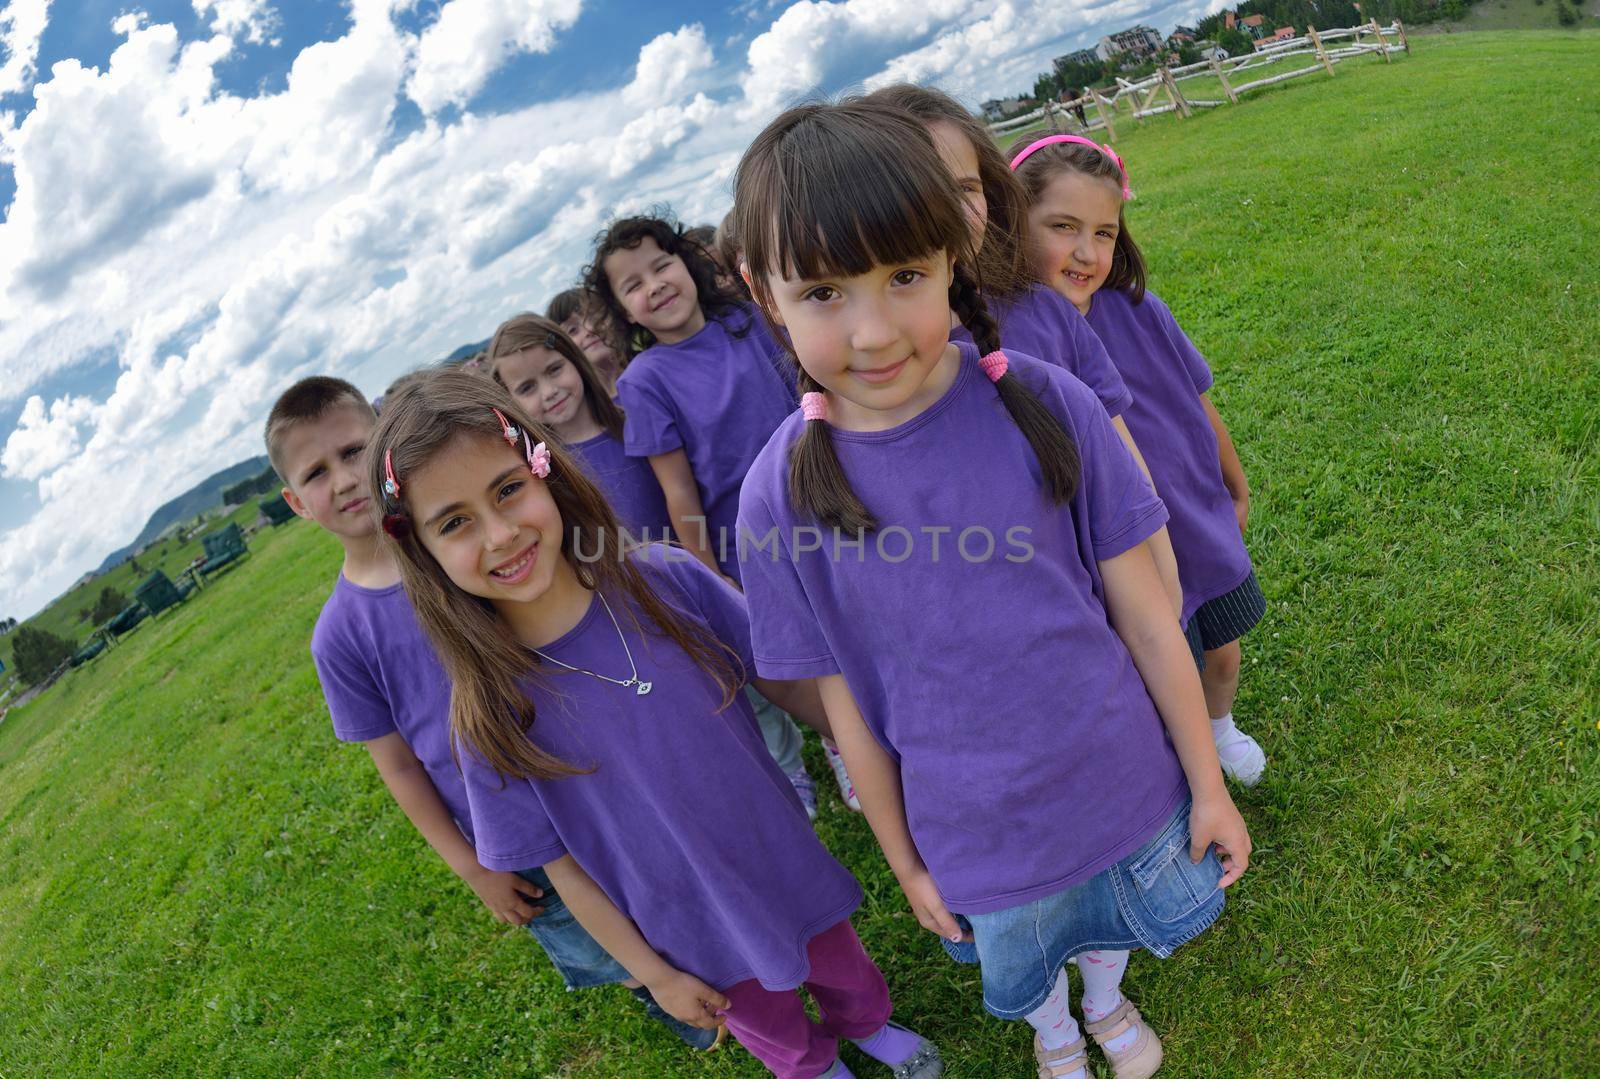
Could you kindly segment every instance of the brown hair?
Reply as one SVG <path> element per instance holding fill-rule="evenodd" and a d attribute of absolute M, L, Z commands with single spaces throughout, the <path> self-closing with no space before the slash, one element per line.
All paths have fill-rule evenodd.
<path fill-rule="evenodd" d="M 270 464 L 285 486 L 293 486 L 291 479 L 285 475 L 285 465 L 280 456 L 283 441 L 289 430 L 300 424 L 316 420 L 341 407 L 353 408 L 376 422 L 377 415 L 368 399 L 350 382 L 330 376 L 311 376 L 298 381 L 281 394 L 270 410 L 264 430 L 264 439 Z"/>
<path fill-rule="evenodd" d="M 606 258 L 618 250 L 636 248 L 648 237 L 663 251 L 682 259 L 696 289 L 696 302 L 708 321 L 739 311 L 742 298 L 732 286 L 719 280 L 719 267 L 705 247 L 687 236 L 681 226 L 667 215 L 627 217 L 615 220 L 595 237 L 593 258 L 584 271 L 583 287 L 598 299 L 608 327 L 611 343 L 624 364 L 655 343 L 654 335 L 643 327 L 630 323 L 619 299 L 614 292 L 604 266 Z M 744 329 L 728 330 L 734 337 L 743 336 Z"/>
<path fill-rule="evenodd" d="M 786 110 L 758 136 L 742 158 L 735 177 L 737 225 L 756 296 L 765 312 L 772 301 L 765 282 L 770 273 L 809 279 L 832 274 L 855 277 L 879 266 L 950 252 L 956 258 L 948 302 L 983 354 L 1000 349 L 999 332 L 983 301 L 978 278 L 966 268 L 972 258 L 965 206 L 927 131 L 903 111 L 872 100 L 856 99 L 837 104 L 806 104 Z M 875 529 L 877 520 L 849 486 L 826 423 L 808 421 L 790 454 L 789 488 L 795 506 L 850 534 Z M 994 383 L 1000 398 L 1035 453 L 1052 500 L 1069 502 L 1079 479 L 1079 458 L 1069 432 L 1012 373 Z M 822 389 L 801 366 L 798 378 L 801 393 Z"/>
<path fill-rule="evenodd" d="M 519 642 L 488 601 L 459 589 L 420 542 L 404 500 L 407 478 L 462 436 L 502 440 L 502 429 L 492 409 L 498 409 L 529 438 L 545 441 L 551 456 L 550 475 L 544 479 L 564 523 L 560 554 L 570 561 L 583 587 L 634 601 L 613 609 L 638 632 L 664 637 L 685 652 L 721 689 L 725 708 L 739 691 L 734 654 L 704 627 L 684 619 L 661 600 L 631 558 L 604 545 L 621 534 L 618 520 L 599 488 L 543 427 L 533 422 L 506 389 L 479 374 L 444 369 L 406 385 L 386 407 L 366 449 L 370 483 L 382 505 L 388 546 L 395 553 L 407 595 L 452 684 L 449 715 L 452 736 L 506 776 L 543 779 L 574 775 L 585 771 L 542 750 L 528 737 L 536 721 L 534 704 L 521 687 L 526 681 L 545 689 L 543 665 Z M 389 496 L 384 487 L 386 454 L 391 458 L 401 497 Z M 594 560 L 572 557 L 573 547 L 604 552 Z M 644 613 L 648 627 L 634 614 L 634 604 Z"/>
<path fill-rule="evenodd" d="M 1107 154 L 1098 148 L 1078 143 L 1053 143 L 1034 151 L 1019 166 L 1016 173 L 1031 203 L 1056 176 L 1066 171 L 1073 171 L 1111 182 L 1120 190 L 1125 180 L 1121 167 Z M 1127 227 L 1123 207 L 1118 205 L 1118 234 L 1115 242 L 1111 269 L 1103 286 L 1126 292 L 1134 305 L 1142 302 L 1146 287 L 1146 266 L 1140 251 Z M 1032 136 L 1023 136 L 1014 143 L 1013 152 L 1019 152 L 1034 140 Z"/>
<path fill-rule="evenodd" d="M 486 364 L 490 374 L 502 387 L 506 385 L 499 371 L 498 360 L 532 347 L 543 347 L 557 352 L 577 369 L 584 389 L 585 405 L 596 422 L 618 441 L 623 440 L 623 411 L 610 397 L 593 366 L 581 349 L 560 327 L 554 319 L 525 312 L 512 317 L 497 328 L 488 346 Z"/>
<path fill-rule="evenodd" d="M 544 316 L 559 325 L 575 315 L 582 317 L 587 313 L 591 299 L 582 288 L 574 287 L 561 291 L 549 301 Z"/>
<path fill-rule="evenodd" d="M 1035 280 L 1027 255 L 1027 197 L 985 124 L 953 98 L 935 89 L 903 83 L 886 86 L 866 96 L 867 100 L 905 111 L 926 127 L 940 122 L 954 126 L 975 150 L 987 210 L 984 233 L 978 257 L 985 293 L 996 298 L 1010 298 L 1031 286 Z"/>

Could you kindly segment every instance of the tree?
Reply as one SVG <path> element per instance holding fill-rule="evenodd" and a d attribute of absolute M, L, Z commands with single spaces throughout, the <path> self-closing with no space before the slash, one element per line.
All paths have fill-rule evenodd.
<path fill-rule="evenodd" d="M 62 663 L 73 655 L 76 647 L 70 640 L 30 626 L 24 626 L 18 630 L 13 650 L 18 676 L 24 684 L 33 685 L 43 681 Z"/>
<path fill-rule="evenodd" d="M 1037 76 L 1033 89 L 1033 97 L 1037 100 L 1043 102 L 1054 100 L 1061 91 L 1061 87 L 1055 74 L 1050 71 Z"/>
<path fill-rule="evenodd" d="M 98 625 L 114 617 L 129 605 L 128 596 L 108 585 L 102 589 L 95 603 L 91 616 L 94 623 Z"/>
<path fill-rule="evenodd" d="M 1575 26 L 1579 20 L 1578 12 L 1560 0 L 1557 0 L 1555 11 L 1559 24 L 1563 26 Z"/>
<path fill-rule="evenodd" d="M 0 635 L 7 634 L 16 628 L 18 623 L 16 618 L 8 617 L 0 620 Z"/>
<path fill-rule="evenodd" d="M 1216 39 L 1219 46 L 1225 50 L 1231 56 L 1250 55 L 1254 50 L 1252 39 L 1243 31 L 1236 28 L 1223 28 L 1218 34 Z"/>

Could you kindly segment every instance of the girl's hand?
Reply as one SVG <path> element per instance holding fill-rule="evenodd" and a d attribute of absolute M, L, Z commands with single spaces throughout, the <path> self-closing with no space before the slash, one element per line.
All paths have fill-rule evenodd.
<path fill-rule="evenodd" d="M 544 907 L 533 904 L 530 900 L 542 897 L 542 890 L 514 873 L 481 869 L 465 878 L 480 899 L 499 921 L 509 924 L 523 926 L 544 912 Z"/>
<path fill-rule="evenodd" d="M 1241 534 L 1245 533 L 1249 510 L 1249 497 L 1247 492 L 1237 495 L 1230 495 L 1231 500 Z"/>
<path fill-rule="evenodd" d="M 647 987 L 658 1004 L 678 1020 L 701 1029 L 714 1029 L 725 1023 L 725 1016 L 717 1013 L 726 1011 L 732 1004 L 728 999 L 697 978 L 683 971 L 673 970 L 656 982 L 647 983 Z"/>
<path fill-rule="evenodd" d="M 1218 883 L 1218 888 L 1225 888 L 1241 877 L 1248 867 L 1252 845 L 1246 825 L 1227 793 L 1223 791 L 1218 794 L 1195 798 L 1191 810 L 1191 861 L 1197 863 L 1202 859 L 1208 846 L 1215 843 L 1219 852 L 1224 874 Z"/>
<path fill-rule="evenodd" d="M 971 936 L 964 933 L 946 907 L 927 870 L 923 868 L 899 877 L 899 882 L 915 916 L 924 928 L 954 942 L 971 940 Z"/>

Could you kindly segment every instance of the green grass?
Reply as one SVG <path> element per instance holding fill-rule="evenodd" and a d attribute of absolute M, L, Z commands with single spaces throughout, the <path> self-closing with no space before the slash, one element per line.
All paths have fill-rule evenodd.
<path fill-rule="evenodd" d="M 1240 447 L 1254 490 L 1250 545 L 1273 608 L 1250 638 L 1238 713 L 1272 758 L 1266 783 L 1238 797 L 1258 850 L 1218 926 L 1169 961 L 1134 960 L 1127 988 L 1166 1039 L 1169 1076 L 1587 1075 L 1600 1059 L 1600 766 L 1599 486 L 1600 329 L 1593 163 L 1600 158 L 1600 34 L 1530 34 L 1429 37 L 1405 63 L 1350 64 L 1238 108 L 1131 129 L 1122 142 L 1140 194 L 1129 215 L 1159 290 L 1217 368 L 1216 400 Z M 737 1048 L 692 1060 L 611 991 L 567 995 L 523 933 L 496 925 L 409 829 L 359 749 L 335 744 L 304 646 L 339 559 L 331 541 L 300 524 L 263 536 L 249 562 L 0 725 L 0 1074 L 757 1076 L 756 1063 Z M 899 1014 L 942 1042 L 953 1078 L 1031 1075 L 1026 1031 L 980 1015 L 975 972 L 949 964 L 907 914 L 864 826 L 827 798 L 819 831 L 867 889 L 858 927 L 897 992 Z"/>

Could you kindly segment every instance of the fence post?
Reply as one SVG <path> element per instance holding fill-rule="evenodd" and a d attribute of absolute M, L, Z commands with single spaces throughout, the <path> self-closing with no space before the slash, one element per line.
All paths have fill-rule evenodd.
<path fill-rule="evenodd" d="M 1307 33 L 1314 46 L 1320 61 L 1330 76 L 1334 76 L 1334 69 L 1314 26 L 1307 25 Z"/>
<path fill-rule="evenodd" d="M 1089 91 L 1094 101 L 1099 116 L 1109 134 L 1109 141 L 1116 142 L 1116 132 L 1110 115 L 1105 108 L 1103 100 L 1097 90 L 1090 87 Z"/>
<path fill-rule="evenodd" d="M 1213 55 L 1210 59 L 1211 67 L 1230 103 L 1237 104 L 1238 98 L 1227 78 L 1223 68 Z"/>
<path fill-rule="evenodd" d="M 1162 76 L 1180 116 L 1186 118 L 1191 117 L 1191 109 L 1186 99 L 1183 95 L 1168 67 L 1164 65 L 1160 68 Z"/>
<path fill-rule="evenodd" d="M 1397 17 L 1395 22 L 1402 45 L 1406 53 L 1410 54 L 1409 42 L 1402 21 Z"/>
<path fill-rule="evenodd" d="M 1052 103 L 1046 102 L 1044 106 L 1046 117 L 1053 133 L 1057 134 L 1061 134 L 1061 129 L 1057 121 L 1054 108 Z"/>
<path fill-rule="evenodd" d="M 1379 44 L 1379 52 L 1386 64 L 1393 63 L 1388 53 L 1388 44 L 1375 17 L 1371 22 L 1371 30 L 1377 36 Z"/>

